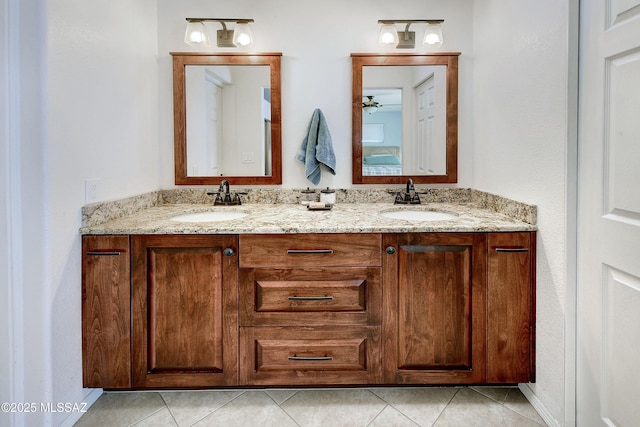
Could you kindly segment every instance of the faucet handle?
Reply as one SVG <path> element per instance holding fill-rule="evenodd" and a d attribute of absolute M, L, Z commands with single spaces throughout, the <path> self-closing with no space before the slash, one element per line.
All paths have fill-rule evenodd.
<path fill-rule="evenodd" d="M 221 196 L 223 193 L 222 191 L 217 191 L 219 192 L 207 192 L 206 194 L 211 196 L 215 195 L 216 196 L 214 202 L 214 204 L 222 202 L 223 200 Z"/>

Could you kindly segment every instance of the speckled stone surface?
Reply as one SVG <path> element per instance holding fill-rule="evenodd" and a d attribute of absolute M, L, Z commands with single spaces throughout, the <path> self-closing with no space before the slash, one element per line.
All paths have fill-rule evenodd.
<path fill-rule="evenodd" d="M 392 205 L 393 196 L 388 192 L 395 189 L 362 189 L 336 190 L 337 202 L 331 210 L 313 211 L 300 204 L 302 193 L 298 190 L 266 189 L 248 190 L 242 206 L 212 206 L 212 197 L 205 193 L 212 190 L 191 189 L 164 190 L 118 201 L 89 205 L 83 208 L 83 225 L 80 232 L 84 234 L 268 234 L 291 233 L 433 232 L 530 231 L 536 230 L 536 207 L 472 189 L 420 189 L 422 205 Z M 430 210 L 454 214 L 456 219 L 440 221 L 412 221 L 386 218 L 380 213 L 398 209 Z M 213 222 L 178 222 L 170 218 L 185 214 L 208 211 L 238 211 L 246 214 L 243 218 Z M 233 187 L 232 192 L 245 190 Z"/>

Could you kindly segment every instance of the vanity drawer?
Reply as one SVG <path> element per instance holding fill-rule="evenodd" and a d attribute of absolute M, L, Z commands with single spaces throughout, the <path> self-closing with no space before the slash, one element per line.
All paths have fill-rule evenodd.
<path fill-rule="evenodd" d="M 289 327 L 285 328 L 271 327 L 250 327 L 241 329 L 240 335 L 241 343 L 241 383 L 252 385 L 341 384 L 364 384 L 379 383 L 381 379 L 380 352 L 381 347 L 380 336 L 380 327 Z"/>
<path fill-rule="evenodd" d="M 381 267 L 357 267 L 335 268 L 324 268 L 278 268 L 270 269 L 262 268 L 240 269 L 240 321 L 242 326 L 287 325 L 333 325 L 337 324 L 372 325 L 380 324 L 382 315 Z"/>
<path fill-rule="evenodd" d="M 240 267 L 294 267 L 339 266 L 345 267 L 354 266 L 381 266 L 381 234 L 274 234 L 272 235 L 240 235 Z"/>

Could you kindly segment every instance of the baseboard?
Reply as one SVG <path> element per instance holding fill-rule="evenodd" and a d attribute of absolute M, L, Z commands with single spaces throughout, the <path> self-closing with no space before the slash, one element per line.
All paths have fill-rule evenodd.
<path fill-rule="evenodd" d="M 552 415 L 537 396 L 534 393 L 528 384 L 519 384 L 519 389 L 538 413 L 544 421 L 549 427 L 563 427 Z"/>
<path fill-rule="evenodd" d="M 83 401 L 86 405 L 84 409 L 88 410 L 98 399 L 103 393 L 103 389 L 99 388 L 97 389 L 92 389 L 90 393 L 86 397 Z M 72 412 L 59 427 L 73 427 L 78 421 L 84 413 L 82 412 Z"/>

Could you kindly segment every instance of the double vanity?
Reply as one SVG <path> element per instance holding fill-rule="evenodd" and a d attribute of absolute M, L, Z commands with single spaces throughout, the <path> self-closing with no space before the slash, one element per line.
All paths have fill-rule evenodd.
<path fill-rule="evenodd" d="M 83 208 L 83 310 L 83 386 L 123 389 L 398 385 L 509 384 L 535 381 L 535 286 L 536 208 L 475 190 L 414 188 L 415 184 L 457 183 L 458 168 L 458 52 L 422 54 L 352 54 L 352 184 L 407 185 L 404 194 L 397 188 L 336 190 L 336 204 L 305 206 L 301 202 L 317 196 L 312 190 L 260 189 L 260 185 L 282 185 L 281 90 L 280 71 L 282 54 L 173 53 L 175 185 L 221 186 L 217 193 L 188 188 L 162 191 L 113 202 L 90 205 Z M 228 185 L 253 187 L 231 196 Z M 217 111 L 243 111 L 243 115 L 225 114 L 218 118 Z M 216 123 L 214 133 L 205 123 Z"/>
<path fill-rule="evenodd" d="M 311 210 L 300 202 L 300 190 L 248 190 L 240 206 L 215 206 L 204 190 L 179 189 L 158 192 L 122 201 L 86 206 L 83 211 L 83 386 L 110 389 L 139 389 L 273 386 L 277 387 L 416 384 L 508 384 L 535 381 L 535 207 L 469 189 L 426 189 L 420 205 L 397 205 L 387 189 L 337 190 L 337 203 L 327 210 Z"/>

